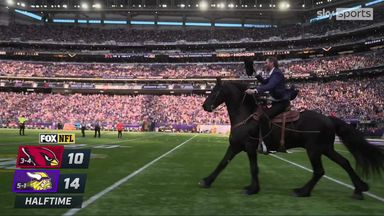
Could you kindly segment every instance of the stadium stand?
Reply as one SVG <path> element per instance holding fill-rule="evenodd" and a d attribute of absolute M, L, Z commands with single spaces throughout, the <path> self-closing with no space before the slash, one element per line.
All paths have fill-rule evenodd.
<path fill-rule="evenodd" d="M 222 76 L 227 76 L 238 77 L 244 75 L 244 66 L 242 63 L 208 64 L 120 64 L 112 63 L 108 64 L 94 63 L 73 63 L 41 62 L 19 61 L 0 61 L 0 76 L 38 77 L 86 77 L 109 78 L 135 78 L 139 77 L 146 78 L 152 77 L 171 78 L 211 77 Z M 285 70 L 286 76 L 308 76 L 312 74 L 319 75 L 325 75 L 336 74 L 341 71 L 368 68 L 383 65 L 384 61 L 380 53 L 376 52 L 370 52 L 370 53 L 347 55 L 332 57 L 328 57 L 305 60 L 290 60 L 281 62 L 280 67 Z M 262 70 L 262 62 L 255 65 L 256 70 Z"/>
<path fill-rule="evenodd" d="M 132 96 L 106 95 L 100 94 L 90 95 L 75 94 L 71 95 L 24 93 L 15 93 L 1 92 L 0 97 L 0 107 L 1 113 L 0 118 L 4 126 L 11 124 L 20 114 L 24 114 L 30 121 L 30 125 L 42 123 L 50 125 L 59 122 L 86 122 L 91 124 L 96 120 L 102 121 L 106 128 L 111 127 L 117 121 L 123 121 L 128 124 L 140 124 L 143 120 L 150 119 L 161 125 L 184 124 L 190 125 L 203 124 L 228 124 L 228 117 L 224 110 L 212 113 L 207 113 L 200 108 L 206 96 L 190 95 L 175 96 L 165 95 L 138 95 Z M 347 119 L 369 120 L 378 121 L 384 119 L 384 101 L 382 100 L 384 93 L 382 86 L 384 81 L 384 77 L 373 79 L 351 79 L 326 82 L 318 82 L 298 84 L 300 94 L 293 104 L 296 109 L 310 109 L 329 115 L 335 115 Z"/>

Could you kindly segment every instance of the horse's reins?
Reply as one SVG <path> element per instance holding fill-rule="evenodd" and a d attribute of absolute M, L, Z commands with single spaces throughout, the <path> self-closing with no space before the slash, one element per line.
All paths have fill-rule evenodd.
<path fill-rule="evenodd" d="M 236 128 L 244 124 L 250 119 L 254 117 L 256 114 L 257 116 L 257 112 L 255 112 L 250 115 L 244 120 L 240 122 L 233 126 L 232 127 L 232 128 Z M 245 92 L 242 98 L 241 104 L 243 104 L 246 96 L 246 94 Z"/>
<path fill-rule="evenodd" d="M 224 105 L 226 104 L 224 104 L 220 105 L 217 109 L 216 107 L 215 111 L 219 111 L 226 106 Z"/>
<path fill-rule="evenodd" d="M 246 95 L 245 91 L 242 99 L 241 104 L 243 104 L 246 96 Z"/>
<path fill-rule="evenodd" d="M 238 123 L 233 126 L 232 127 L 232 128 L 236 128 L 243 125 L 252 118 L 256 116 L 257 118 L 258 116 L 258 111 L 255 112 L 250 115 L 244 120 Z M 241 104 L 243 104 L 246 96 L 247 94 L 246 95 L 245 91 L 242 99 Z"/>
<path fill-rule="evenodd" d="M 255 112 L 250 115 L 244 120 L 238 123 L 231 127 L 233 128 L 233 129 L 243 125 L 249 121 L 250 119 L 256 117 L 257 119 L 258 115 L 258 111 Z"/>

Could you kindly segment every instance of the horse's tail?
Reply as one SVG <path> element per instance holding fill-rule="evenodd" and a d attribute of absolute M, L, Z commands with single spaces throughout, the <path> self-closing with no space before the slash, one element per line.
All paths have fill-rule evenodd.
<path fill-rule="evenodd" d="M 338 118 L 330 116 L 335 128 L 336 134 L 340 137 L 342 142 L 348 149 L 352 154 L 356 160 L 357 168 L 360 168 L 365 176 L 367 177 L 372 174 L 376 174 L 380 175 L 384 170 L 384 148 L 371 144 L 366 140 L 361 132 L 355 129 L 348 124 L 342 120 Z"/>

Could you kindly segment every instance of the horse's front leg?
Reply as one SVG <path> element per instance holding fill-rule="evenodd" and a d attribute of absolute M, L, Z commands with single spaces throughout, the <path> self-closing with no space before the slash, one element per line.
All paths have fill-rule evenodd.
<path fill-rule="evenodd" d="M 246 145 L 246 150 L 248 157 L 250 165 L 251 180 L 251 184 L 250 185 L 245 187 L 244 190 L 244 194 L 250 195 L 258 193 L 260 189 L 259 181 L 258 176 L 259 168 L 258 170 L 257 157 L 257 147 L 258 142 L 256 141 L 248 141 L 248 143 Z"/>
<path fill-rule="evenodd" d="M 204 188 L 209 188 L 214 181 L 221 172 L 229 163 L 240 151 L 240 149 L 236 149 L 229 145 L 229 146 L 226 153 L 223 158 L 218 165 L 214 171 L 208 176 L 202 179 L 199 183 L 200 186 Z"/>

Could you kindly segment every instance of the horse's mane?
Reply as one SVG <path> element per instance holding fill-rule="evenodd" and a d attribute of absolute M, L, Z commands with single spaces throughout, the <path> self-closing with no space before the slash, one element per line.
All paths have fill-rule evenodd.
<path fill-rule="evenodd" d="M 243 92 L 248 88 L 248 84 L 243 82 L 237 81 L 226 81 L 225 84 L 230 86 L 231 85 L 238 89 L 239 91 Z"/>
<path fill-rule="evenodd" d="M 239 81 L 227 81 L 223 84 L 226 86 L 227 86 L 228 90 L 232 92 L 235 92 L 235 89 L 239 91 L 239 95 L 236 97 L 240 98 L 244 98 L 242 101 L 242 103 L 247 105 L 251 107 L 255 107 L 255 103 L 254 98 L 249 96 L 247 97 L 246 98 L 247 94 L 246 95 L 245 90 L 249 88 L 249 87 L 248 83 L 241 82 Z"/>

